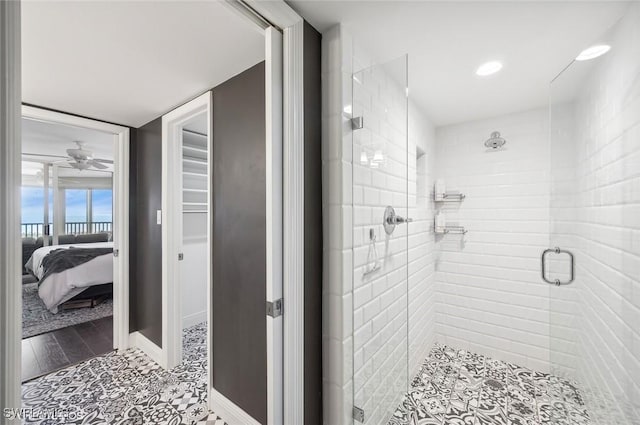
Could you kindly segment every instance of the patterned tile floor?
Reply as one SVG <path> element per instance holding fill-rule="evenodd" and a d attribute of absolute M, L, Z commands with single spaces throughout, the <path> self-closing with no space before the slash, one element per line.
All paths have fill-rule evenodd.
<path fill-rule="evenodd" d="M 545 424 L 574 425 L 590 424 L 581 394 L 574 383 L 555 376 L 530 370 L 516 365 L 496 360 L 463 350 L 457 350 L 447 346 L 435 345 L 411 384 L 411 388 L 389 421 L 389 425 L 537 425 Z"/>
<path fill-rule="evenodd" d="M 74 415 L 65 419 L 44 419 L 26 418 L 23 423 L 46 424 L 125 424 L 129 425 L 190 424 L 227 425 L 221 419 L 206 410 L 206 323 L 185 329 L 183 336 L 183 363 L 167 372 L 138 349 L 127 350 L 122 353 L 112 352 L 61 370 L 24 384 L 22 388 L 23 407 L 29 412 L 45 412 L 50 414 L 57 409 Z"/>

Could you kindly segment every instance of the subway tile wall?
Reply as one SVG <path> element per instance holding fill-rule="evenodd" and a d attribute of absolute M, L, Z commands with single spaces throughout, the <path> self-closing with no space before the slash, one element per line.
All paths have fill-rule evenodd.
<path fill-rule="evenodd" d="M 419 109 L 409 106 L 409 154 L 410 164 L 416 171 L 409 176 L 409 216 L 414 220 L 409 226 L 408 284 L 409 298 L 408 304 L 409 342 L 409 376 L 413 378 L 435 342 L 435 318 L 436 308 L 435 273 L 435 242 L 433 230 L 434 211 L 433 192 L 435 173 L 435 129 L 427 117 L 420 113 Z"/>
<path fill-rule="evenodd" d="M 339 25 L 323 32 L 322 45 L 322 75 L 323 91 L 322 133 L 323 181 L 323 265 L 323 397 L 324 425 L 352 424 L 353 391 L 352 294 L 353 261 L 352 256 L 352 176 L 351 111 L 346 107 L 352 104 L 352 43 L 348 33 Z"/>
<path fill-rule="evenodd" d="M 448 224 L 464 226 L 469 232 L 465 235 L 437 235 L 436 284 L 437 297 L 436 324 L 437 339 L 442 342 L 541 371 L 549 371 L 549 286 L 540 279 L 540 254 L 549 244 L 549 219 L 550 170 L 548 132 L 548 109 L 539 109 L 490 119 L 441 127 L 436 131 L 436 177 L 444 179 L 448 191 L 459 191 L 467 196 L 463 201 L 439 203 L 438 210 L 445 214 Z M 494 150 L 485 147 L 484 142 L 493 131 L 499 131 L 507 141 L 503 149 Z"/>

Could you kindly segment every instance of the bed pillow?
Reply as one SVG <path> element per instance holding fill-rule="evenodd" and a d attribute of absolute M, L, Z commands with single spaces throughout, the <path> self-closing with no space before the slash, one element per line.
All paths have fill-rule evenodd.
<path fill-rule="evenodd" d="M 77 243 L 76 236 L 72 234 L 67 234 L 69 235 L 62 235 L 58 236 L 58 244 L 61 245 L 67 245 Z"/>
<path fill-rule="evenodd" d="M 96 233 L 94 234 L 87 234 L 77 235 L 75 239 L 75 243 L 86 243 L 105 242 L 109 241 L 109 233 Z"/>

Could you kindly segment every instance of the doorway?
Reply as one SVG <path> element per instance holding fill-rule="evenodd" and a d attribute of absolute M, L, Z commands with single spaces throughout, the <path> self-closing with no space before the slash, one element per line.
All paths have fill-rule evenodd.
<path fill-rule="evenodd" d="M 22 112 L 22 214 L 20 223 L 22 276 L 19 282 L 22 296 L 22 378 L 24 382 L 119 348 L 126 348 L 128 330 L 128 190 L 123 190 L 128 177 L 128 129 L 87 119 L 24 105 Z"/>
<path fill-rule="evenodd" d="M 182 336 L 184 328 L 206 322 L 208 316 L 211 285 L 209 285 L 211 272 L 210 251 L 210 212 L 211 116 L 211 91 L 206 93 L 162 117 L 162 185 L 163 189 L 162 206 L 162 228 L 163 260 L 162 268 L 163 316 L 162 355 L 160 363 L 169 370 L 182 362 L 183 350 Z M 207 347 L 211 343 L 207 337 Z"/>
<path fill-rule="evenodd" d="M 178 365 L 187 351 L 180 337 L 188 320 L 187 307 L 196 317 L 201 307 L 195 300 L 201 289 L 193 283 L 206 276 L 206 302 L 209 399 L 211 409 L 229 421 L 237 420 L 246 423 L 281 423 L 283 411 L 282 389 L 283 357 L 282 318 L 273 302 L 282 297 L 282 170 L 281 35 L 271 27 L 267 32 L 268 53 L 266 59 L 166 115 L 162 118 L 163 158 L 163 337 L 161 364 L 169 369 Z M 195 130 L 204 113 L 207 125 Z M 187 235 L 195 230 L 198 235 Z"/>

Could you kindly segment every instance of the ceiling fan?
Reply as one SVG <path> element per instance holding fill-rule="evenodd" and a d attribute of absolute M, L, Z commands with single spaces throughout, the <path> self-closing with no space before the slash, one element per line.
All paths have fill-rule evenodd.
<path fill-rule="evenodd" d="M 30 156 L 45 157 L 60 158 L 64 158 L 63 160 L 55 161 L 51 164 L 66 164 L 73 168 L 80 170 L 80 171 L 92 168 L 103 170 L 109 167 L 103 164 L 113 164 L 112 160 L 94 158 L 92 153 L 93 152 L 85 148 L 86 143 L 82 141 L 73 141 L 77 146 L 77 148 L 66 149 L 67 156 L 37 154 L 23 153 L 23 155 Z"/>
<path fill-rule="evenodd" d="M 84 149 L 85 142 L 79 141 L 75 141 L 78 147 L 76 148 L 65 150 L 71 159 L 68 162 L 70 166 L 79 170 L 85 170 L 93 167 L 101 170 L 109 168 L 102 163 L 113 163 L 113 161 L 93 158 L 91 151 Z"/>

